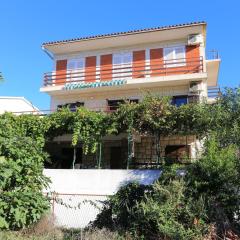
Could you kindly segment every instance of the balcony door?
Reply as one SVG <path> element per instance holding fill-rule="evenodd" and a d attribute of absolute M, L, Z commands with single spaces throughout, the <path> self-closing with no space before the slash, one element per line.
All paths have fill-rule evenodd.
<path fill-rule="evenodd" d="M 69 59 L 68 61 L 67 68 L 67 82 L 80 82 L 85 80 L 85 58 L 77 58 L 73 59 Z"/>
<path fill-rule="evenodd" d="M 120 52 L 122 53 L 117 53 L 113 54 L 113 79 L 127 79 L 132 78 L 132 61 L 133 55 L 132 57 L 132 52 Z"/>
<path fill-rule="evenodd" d="M 186 66 L 185 51 L 186 53 L 185 46 L 178 46 L 176 47 L 170 47 L 164 48 L 164 52 L 163 50 L 164 56 L 164 63 L 166 68 L 167 68 L 179 67 Z"/>

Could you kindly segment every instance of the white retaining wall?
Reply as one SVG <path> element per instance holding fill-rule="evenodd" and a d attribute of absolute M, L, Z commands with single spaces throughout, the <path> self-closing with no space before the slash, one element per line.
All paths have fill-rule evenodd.
<path fill-rule="evenodd" d="M 88 225 L 89 222 L 94 220 L 99 212 L 102 205 L 102 201 L 106 200 L 108 196 L 114 194 L 122 186 L 130 182 L 138 182 L 147 185 L 159 178 L 161 171 L 159 170 L 111 170 L 107 169 L 101 170 L 77 169 L 73 170 L 69 169 L 45 169 L 44 174 L 51 179 L 52 182 L 49 187 L 45 192 L 55 192 L 59 194 L 54 202 L 53 210 L 55 217 L 55 222 L 57 226 L 72 228 L 82 228 Z M 98 206 L 97 209 L 94 204 Z"/>

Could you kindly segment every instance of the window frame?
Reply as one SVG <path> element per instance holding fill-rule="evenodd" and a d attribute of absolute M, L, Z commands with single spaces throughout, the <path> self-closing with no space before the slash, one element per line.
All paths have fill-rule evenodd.
<path fill-rule="evenodd" d="M 182 46 L 178 46 L 164 47 L 163 50 L 163 56 L 164 64 L 165 68 L 180 67 L 186 66 L 186 46 L 184 45 L 180 45 Z M 166 51 L 171 49 L 172 51 L 173 49 L 173 58 L 171 59 L 166 59 L 166 55 L 167 55 Z M 176 49 L 180 49 L 182 50 L 183 58 L 177 58 L 176 55 Z M 181 59 L 182 60 L 179 64 L 178 61 Z"/>
<path fill-rule="evenodd" d="M 112 54 L 112 60 L 113 58 L 112 65 L 113 70 L 112 75 L 113 79 L 117 78 L 131 78 L 131 76 L 124 76 L 130 74 L 127 72 L 128 73 L 123 73 L 127 70 L 125 69 L 121 69 L 122 68 L 126 66 L 127 68 L 128 66 L 130 70 L 129 71 L 131 72 L 133 64 L 133 52 L 131 51 L 124 51 L 120 52 L 116 52 Z M 130 58 L 131 59 L 130 62 L 124 63 L 124 59 L 126 56 Z M 115 60 L 117 57 L 120 58 L 120 63 L 115 64 Z M 117 69 L 119 69 L 120 67 L 120 70 Z M 116 71 L 117 73 L 114 72 Z"/>
<path fill-rule="evenodd" d="M 79 58 L 75 58 L 69 59 L 67 61 L 67 75 L 68 73 L 67 81 L 72 81 L 74 82 L 74 80 L 79 81 L 79 80 L 84 81 L 85 79 L 85 74 L 86 58 L 84 57 L 77 57 Z M 82 68 L 77 68 L 78 64 L 81 60 L 82 66 Z M 74 63 L 74 67 L 72 68 L 71 69 L 69 65 L 72 63 Z M 73 80 L 72 79 L 73 76 Z"/>

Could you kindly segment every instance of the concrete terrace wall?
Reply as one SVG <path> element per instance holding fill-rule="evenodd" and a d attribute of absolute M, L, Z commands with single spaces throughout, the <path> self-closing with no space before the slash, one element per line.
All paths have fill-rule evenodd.
<path fill-rule="evenodd" d="M 138 182 L 147 185 L 152 183 L 159 178 L 161 171 L 157 170 L 99 170 L 77 169 L 73 170 L 69 169 L 45 169 L 44 174 L 51 179 L 52 182 L 49 187 L 45 192 L 56 192 L 52 210 L 55 216 L 55 222 L 57 226 L 72 228 L 82 228 L 87 226 L 89 222 L 94 220 L 102 207 L 102 201 L 106 200 L 108 196 L 112 195 L 117 192 L 120 187 L 130 182 Z"/>

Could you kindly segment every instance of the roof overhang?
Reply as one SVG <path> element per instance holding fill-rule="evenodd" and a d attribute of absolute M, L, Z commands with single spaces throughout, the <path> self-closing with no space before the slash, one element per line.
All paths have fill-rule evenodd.
<path fill-rule="evenodd" d="M 204 37 L 205 42 L 206 22 L 199 22 L 201 23 L 186 24 L 160 28 L 141 30 L 129 32 L 112 34 L 106 35 L 102 35 L 93 37 L 89 37 L 77 39 L 55 42 L 46 43 L 42 45 L 43 49 L 47 50 L 54 55 L 60 55 L 68 53 L 72 53 L 77 52 L 95 50 L 107 48 L 115 48 L 148 43 L 154 43 L 167 41 L 172 40 L 187 39 L 188 35 L 193 34 L 201 33 Z"/>

